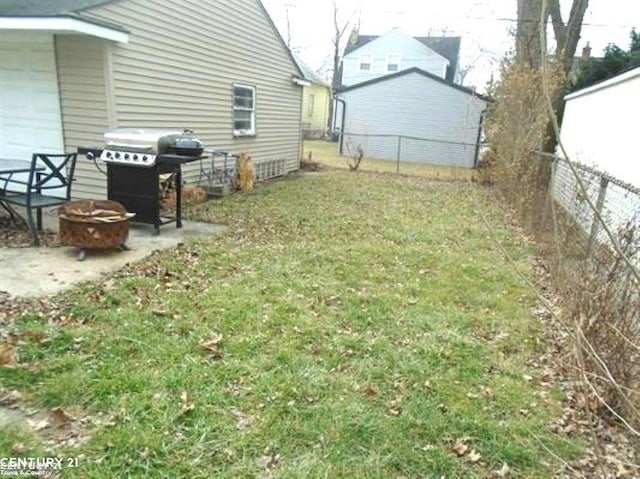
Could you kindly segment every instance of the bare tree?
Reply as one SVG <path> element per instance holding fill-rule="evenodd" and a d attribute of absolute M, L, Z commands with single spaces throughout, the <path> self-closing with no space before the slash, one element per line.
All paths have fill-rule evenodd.
<path fill-rule="evenodd" d="M 333 67 L 331 83 L 332 90 L 335 93 L 336 88 L 340 86 L 341 76 L 340 68 L 341 56 L 340 51 L 342 38 L 347 30 L 355 13 L 350 16 L 349 19 L 341 23 L 339 19 L 339 8 L 335 0 L 332 0 L 333 8 L 334 35 L 332 39 L 333 49 Z M 334 104 L 332 100 L 329 105 L 328 128 L 332 126 Z"/>
<path fill-rule="evenodd" d="M 573 63 L 573 58 L 575 54 L 580 36 L 581 29 L 585 14 L 588 7 L 589 0 L 573 0 L 569 17 L 566 23 L 563 21 L 559 0 L 550 0 L 549 6 L 556 44 L 556 56 L 562 63 L 565 74 L 571 70 Z"/>
<path fill-rule="evenodd" d="M 516 42 L 516 59 L 518 62 L 525 63 L 534 68 L 538 68 L 540 65 L 542 46 L 540 40 L 540 18 L 541 18 L 544 0 L 517 0 L 517 19 Z M 548 10 L 545 14 L 545 18 L 548 18 Z"/>
<path fill-rule="evenodd" d="M 540 28 L 545 29 L 542 33 L 546 36 L 546 29 L 547 22 L 551 18 L 556 45 L 554 55 L 559 63 L 566 83 L 568 81 L 581 31 L 583 20 L 590 0 L 572 0 L 571 8 L 568 20 L 565 22 L 562 17 L 560 0 L 517 0 L 516 61 L 527 64 L 533 68 L 539 68 L 541 64 L 543 45 Z M 559 122 L 561 122 L 564 110 L 563 88 L 558 88 L 552 100 L 553 107 Z M 543 147 L 544 151 L 552 153 L 556 146 L 556 139 L 552 133 L 553 129 L 550 123 L 547 129 L 549 139 Z"/>
<path fill-rule="evenodd" d="M 334 89 L 339 86 L 340 78 L 339 72 L 341 59 L 340 50 L 341 40 L 350 24 L 353 17 L 353 15 L 341 25 L 339 19 L 339 9 L 335 0 L 333 0 L 334 35 L 332 41 L 334 50 L 333 61 L 333 71 L 331 84 Z"/>
<path fill-rule="evenodd" d="M 535 68 L 540 66 L 542 47 L 540 36 L 540 19 L 544 18 L 543 28 L 546 28 L 547 20 L 551 17 L 556 44 L 555 57 L 561 61 L 566 74 L 570 70 L 580 36 L 583 20 L 590 0 L 573 0 L 569 17 L 566 23 L 562 19 L 560 0 L 517 0 L 516 60 L 520 62 L 524 62 Z"/>

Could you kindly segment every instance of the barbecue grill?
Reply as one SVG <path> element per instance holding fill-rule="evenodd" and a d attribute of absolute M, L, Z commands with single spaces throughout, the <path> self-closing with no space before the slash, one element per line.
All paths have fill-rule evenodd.
<path fill-rule="evenodd" d="M 204 159 L 202 142 L 192 136 L 193 132 L 189 130 L 172 130 L 123 128 L 109 131 L 104 134 L 105 148 L 79 148 L 77 152 L 94 161 L 99 158 L 106 164 L 107 186 L 108 199 L 120 203 L 130 212 L 135 213 L 135 222 L 152 224 L 158 235 L 160 226 L 175 222 L 177 228 L 182 228 L 181 201 L 182 180 L 181 165 Z M 175 217 L 161 217 L 160 175 L 170 174 L 173 178 L 176 192 Z"/>

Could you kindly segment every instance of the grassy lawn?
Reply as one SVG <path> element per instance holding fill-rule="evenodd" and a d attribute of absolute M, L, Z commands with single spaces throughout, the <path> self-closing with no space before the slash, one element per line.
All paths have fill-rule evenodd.
<path fill-rule="evenodd" d="M 420 176 L 434 179 L 450 181 L 455 180 L 463 180 L 467 181 L 475 176 L 475 170 L 466 168 L 437 166 L 400 161 L 399 166 L 396 161 L 364 158 L 359 166 L 361 171 L 385 173 L 397 173 L 399 167 L 399 174 L 404 175 Z M 308 158 L 310 151 L 312 160 L 333 168 L 348 169 L 348 161 L 354 162 L 349 155 L 339 156 L 339 143 L 317 140 L 307 140 L 304 144 L 304 157 Z"/>
<path fill-rule="evenodd" d="M 261 187 L 256 192 L 202 205 L 191 216 L 231 225 L 228 234 L 159 254 L 102 285 L 87 285 L 69 294 L 74 304 L 64 325 L 31 314 L 19 323 L 20 368 L 0 368 L 0 385 L 21 391 L 29 405 L 46 410 L 58 407 L 75 415 L 104 418 L 88 428 L 92 438 L 77 450 L 62 445 L 55 449 L 56 456 L 81 456 L 79 468 L 65 470 L 65 477 L 339 478 L 490 477 L 507 463 L 513 477 L 551 477 L 559 464 L 546 449 L 566 459 L 580 456 L 581 446 L 549 431 L 549 422 L 560 414 L 559 391 L 541 386 L 542 369 L 531 365 L 546 350 L 540 325 L 530 312 L 536 302 L 493 246 L 474 209 L 478 200 L 496 227 L 498 236 L 525 270 L 530 253 L 502 224 L 498 215 L 466 185 L 418 179 L 333 171 L 290 179 Z M 46 453 L 42 437 L 13 427 L 0 430 L 0 456 L 13 456 L 12 445 L 21 441 L 26 457 Z"/>

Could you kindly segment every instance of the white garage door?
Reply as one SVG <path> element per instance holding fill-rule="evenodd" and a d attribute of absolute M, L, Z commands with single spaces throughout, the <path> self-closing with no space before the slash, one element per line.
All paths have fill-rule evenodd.
<path fill-rule="evenodd" d="M 53 35 L 41 34 L 4 33 L 0 34 L 0 158 L 30 159 L 33 152 L 52 153 L 62 153 L 64 149 L 61 121 L 60 106 L 53 39 Z"/>

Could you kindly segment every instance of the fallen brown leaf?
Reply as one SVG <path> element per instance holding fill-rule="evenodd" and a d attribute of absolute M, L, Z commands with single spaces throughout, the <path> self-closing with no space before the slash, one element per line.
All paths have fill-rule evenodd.
<path fill-rule="evenodd" d="M 50 425 L 49 421 L 45 420 L 36 421 L 32 420 L 28 420 L 27 423 L 36 431 L 40 431 L 49 427 Z"/>
<path fill-rule="evenodd" d="M 503 463 L 503 464 L 500 470 L 493 471 L 492 474 L 495 477 L 503 478 L 508 477 L 511 471 L 510 467 L 506 464 L 508 463 Z"/>
<path fill-rule="evenodd" d="M 458 456 L 464 456 L 469 451 L 469 447 L 462 441 L 457 439 L 452 449 Z"/>
<path fill-rule="evenodd" d="M 19 455 L 23 455 L 26 451 L 27 449 L 24 443 L 14 443 L 11 449 L 12 454 Z"/>
<path fill-rule="evenodd" d="M 0 405 L 12 405 L 22 400 L 22 395 L 19 391 L 15 390 L 8 391 L 3 389 L 4 390 L 0 390 Z"/>
<path fill-rule="evenodd" d="M 257 459 L 257 462 L 260 467 L 264 469 L 267 469 L 273 466 L 279 462 L 281 458 L 281 454 L 275 454 L 277 455 L 261 456 L 261 457 Z"/>
<path fill-rule="evenodd" d="M 376 389 L 375 388 L 372 384 L 368 384 L 365 390 L 367 396 L 372 397 L 374 397 L 377 393 Z"/>
<path fill-rule="evenodd" d="M 62 408 L 57 407 L 49 411 L 48 416 L 51 421 L 55 427 L 60 428 L 64 427 L 72 421 L 76 419 L 75 417 L 66 412 Z"/>
<path fill-rule="evenodd" d="M 221 343 L 223 338 L 222 334 L 214 333 L 210 339 L 202 343 L 201 346 L 205 349 L 210 352 L 212 357 L 215 359 L 222 359 L 222 353 L 219 348 L 220 343 Z"/>
<path fill-rule="evenodd" d="M 230 411 L 236 420 L 236 430 L 245 430 L 251 426 L 252 420 L 249 416 L 242 412 L 234 408 L 233 407 Z"/>
<path fill-rule="evenodd" d="M 470 463 L 476 463 L 481 459 L 481 455 L 474 450 L 471 450 L 467 457 Z"/>
<path fill-rule="evenodd" d="M 0 347 L 0 366 L 13 369 L 17 366 L 19 361 L 18 354 L 14 346 L 10 344 L 6 344 L 1 346 Z"/>

